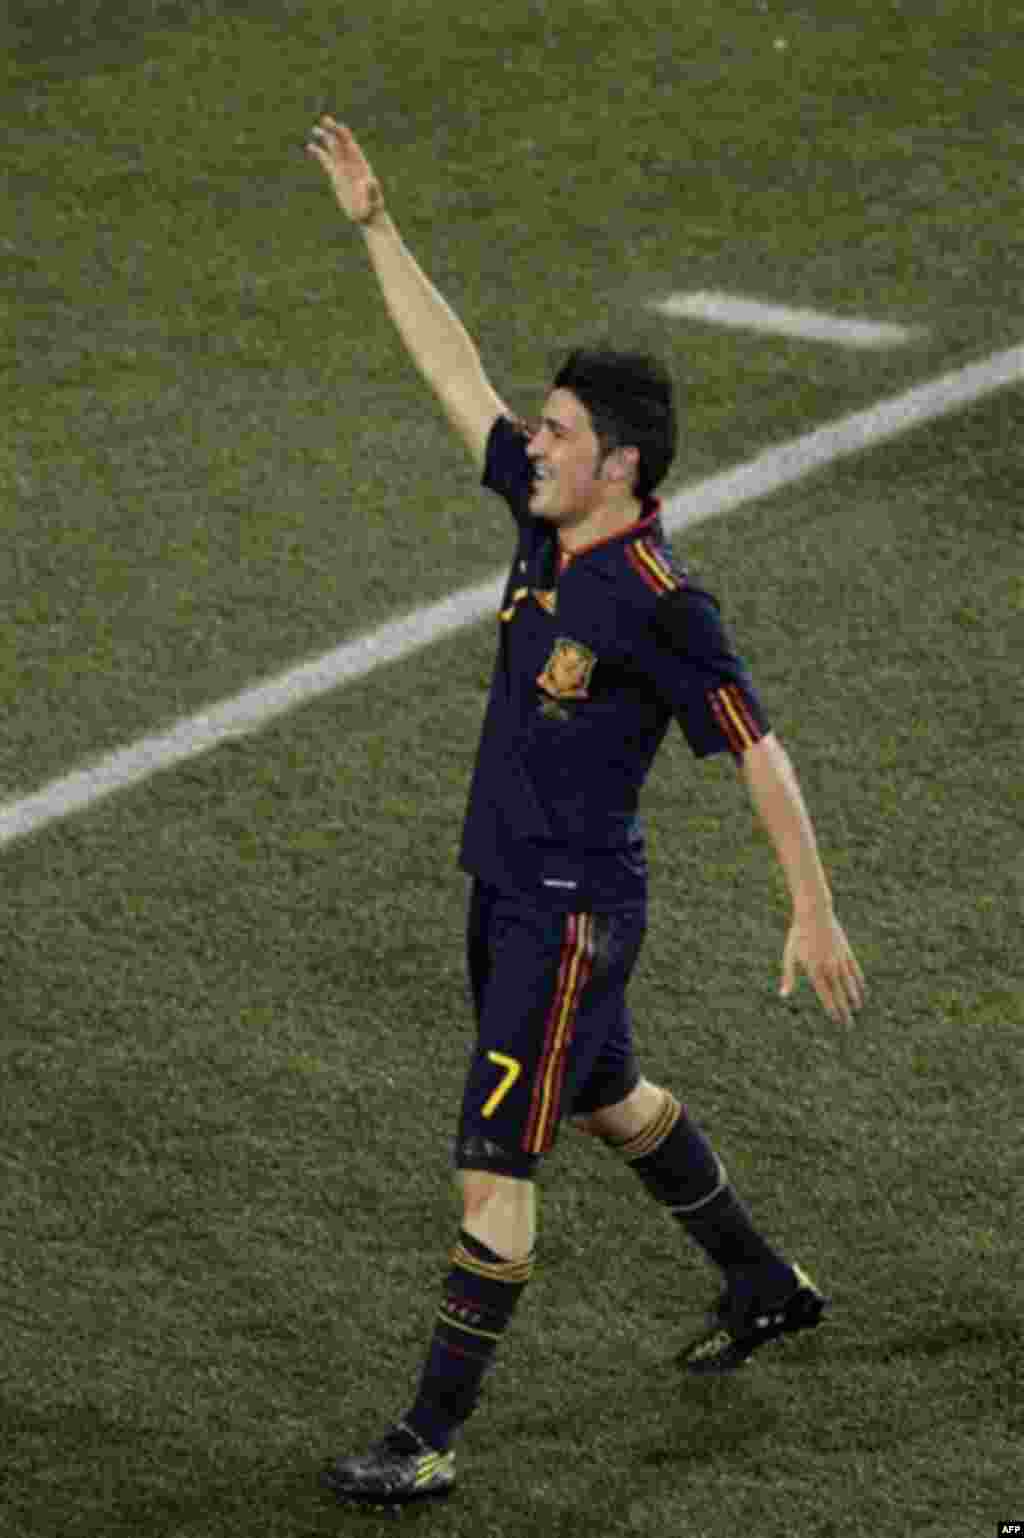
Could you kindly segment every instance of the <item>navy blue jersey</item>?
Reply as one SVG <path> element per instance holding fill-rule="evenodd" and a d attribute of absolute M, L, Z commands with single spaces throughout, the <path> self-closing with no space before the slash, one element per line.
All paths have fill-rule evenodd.
<path fill-rule="evenodd" d="M 698 757 L 728 750 L 738 758 L 770 729 L 748 672 L 731 647 L 713 597 L 690 582 L 666 542 L 655 497 L 645 501 L 639 521 L 617 534 L 565 557 L 554 524 L 528 513 L 532 477 L 525 426 L 501 417 L 491 429 L 482 484 L 506 500 L 518 525 L 518 544 L 502 603 L 498 654 L 470 792 L 460 855 L 462 869 L 503 890 L 562 911 L 610 910 L 645 901 L 647 868 L 643 831 L 637 810 L 640 789 L 673 717 Z"/>

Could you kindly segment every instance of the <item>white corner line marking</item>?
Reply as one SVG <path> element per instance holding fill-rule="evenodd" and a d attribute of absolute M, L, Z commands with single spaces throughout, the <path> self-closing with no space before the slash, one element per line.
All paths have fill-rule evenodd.
<path fill-rule="evenodd" d="M 648 306 L 672 318 L 687 318 L 723 326 L 859 348 L 880 348 L 903 345 L 923 334 L 922 329 L 876 322 L 863 318 L 846 318 L 807 308 L 795 308 L 722 293 L 702 291 L 688 294 L 673 294 Z"/>
<path fill-rule="evenodd" d="M 279 716 L 497 612 L 504 588 L 504 572 L 476 586 L 461 590 L 267 680 L 51 782 L 27 796 L 0 804 L 0 847 L 230 740 L 255 732 Z M 674 494 L 663 503 L 663 525 L 669 533 L 730 511 L 791 484 L 828 465 L 949 414 L 1024 379 L 1024 346 L 1017 346 L 934 379 L 763 452 L 752 459 Z"/>

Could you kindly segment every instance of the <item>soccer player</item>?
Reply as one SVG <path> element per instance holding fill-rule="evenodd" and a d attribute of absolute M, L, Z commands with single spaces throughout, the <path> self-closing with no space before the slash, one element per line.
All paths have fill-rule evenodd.
<path fill-rule="evenodd" d="M 326 171 L 341 209 L 359 229 L 393 323 L 490 488 L 507 502 L 517 526 L 517 547 L 499 617 L 498 655 L 470 793 L 459 862 L 472 879 L 468 925 L 468 963 L 477 1021 L 454 1149 L 464 1211 L 417 1389 L 405 1412 L 367 1452 L 339 1457 L 321 1478 L 339 1499 L 388 1504 L 449 1494 L 455 1482 L 454 1436 L 476 1406 L 481 1384 L 534 1269 L 536 1171 L 564 1120 L 604 1141 L 722 1272 L 722 1288 L 707 1329 L 680 1352 L 683 1369 L 702 1374 L 733 1371 L 769 1340 L 818 1324 L 827 1301 L 811 1280 L 758 1232 L 704 1133 L 671 1091 L 644 1078 L 636 1062 L 625 991 L 645 934 L 646 866 L 637 795 L 673 717 L 697 756 L 730 751 L 781 863 L 793 901 L 780 989 L 788 997 L 802 968 L 831 1018 L 847 1024 L 863 1001 L 863 975 L 838 920 L 795 773 L 709 595 L 688 579 L 665 540 L 654 491 L 673 459 L 677 434 L 671 383 L 661 364 L 641 354 L 579 349 L 560 370 L 532 428 L 515 418 L 492 388 L 472 339 L 405 246 L 385 207 L 381 186 L 350 130 L 325 114 L 312 130 L 306 149 Z"/>

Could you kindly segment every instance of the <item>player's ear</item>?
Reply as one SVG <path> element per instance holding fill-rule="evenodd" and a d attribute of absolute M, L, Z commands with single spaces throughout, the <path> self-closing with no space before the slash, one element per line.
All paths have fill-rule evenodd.
<path fill-rule="evenodd" d="M 611 472 L 610 478 L 631 483 L 637 473 L 639 462 L 639 449 L 634 446 L 615 448 L 609 455 L 606 462 Z"/>

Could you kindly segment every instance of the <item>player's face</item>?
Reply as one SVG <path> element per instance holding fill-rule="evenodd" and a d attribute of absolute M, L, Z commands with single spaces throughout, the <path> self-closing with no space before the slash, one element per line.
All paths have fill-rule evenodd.
<path fill-rule="evenodd" d="M 539 426 L 528 444 L 527 453 L 534 466 L 536 479 L 529 503 L 531 513 L 560 524 L 579 522 L 598 509 L 606 499 L 609 483 L 603 471 L 600 446 L 586 409 L 570 390 L 555 389 L 546 400 Z"/>

